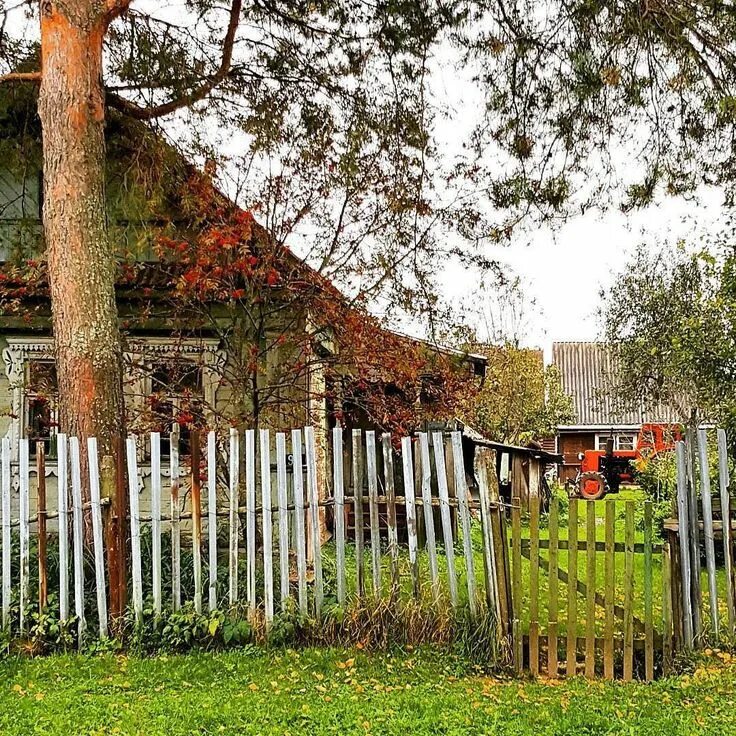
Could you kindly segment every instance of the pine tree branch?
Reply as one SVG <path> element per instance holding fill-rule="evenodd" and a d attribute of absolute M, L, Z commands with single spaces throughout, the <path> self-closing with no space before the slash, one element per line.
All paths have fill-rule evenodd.
<path fill-rule="evenodd" d="M 218 69 L 199 86 L 182 96 L 153 107 L 142 107 L 131 101 L 112 92 L 107 92 L 106 99 L 108 105 L 138 120 L 151 120 L 155 118 L 164 116 L 184 107 L 188 107 L 206 97 L 226 78 L 231 67 L 236 32 L 239 24 L 242 5 L 242 0 L 233 0 L 230 10 L 228 27 L 222 45 L 222 56 Z"/>
<path fill-rule="evenodd" d="M 0 76 L 0 84 L 5 83 L 25 82 L 40 83 L 41 79 L 41 71 L 35 72 L 13 72 Z"/>

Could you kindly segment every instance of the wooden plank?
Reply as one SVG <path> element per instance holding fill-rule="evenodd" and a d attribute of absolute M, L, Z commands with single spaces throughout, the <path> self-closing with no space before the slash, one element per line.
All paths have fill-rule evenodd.
<path fill-rule="evenodd" d="M 162 559 L 161 536 L 161 496 L 162 492 L 161 477 L 160 433 L 153 431 L 150 435 L 151 457 L 151 524 L 152 546 L 152 590 L 154 613 L 157 618 L 161 616 L 162 610 Z"/>
<path fill-rule="evenodd" d="M 530 575 L 529 588 L 530 604 L 529 653 L 529 668 L 532 675 L 536 677 L 539 673 L 539 561 L 539 518 L 540 510 L 539 495 L 530 495 L 529 502 L 530 517 L 529 521 L 530 539 Z"/>
<path fill-rule="evenodd" d="M 473 619 L 477 616 L 477 593 L 471 533 L 471 522 L 469 506 L 471 500 L 467 486 L 462 445 L 462 437 L 460 432 L 455 431 L 451 433 L 455 484 L 463 541 L 463 551 L 465 563 L 466 579 L 470 614 Z"/>
<path fill-rule="evenodd" d="M 652 524 L 653 520 L 651 499 L 644 502 L 644 542 L 645 546 L 644 561 L 644 611 L 645 633 L 645 678 L 648 682 L 654 679 L 654 643 L 653 620 L 653 558 L 652 541 L 653 531 Z"/>
<path fill-rule="evenodd" d="M 439 496 L 440 500 L 440 508 L 443 538 L 447 568 L 448 583 L 451 603 L 453 607 L 457 607 L 458 598 L 453 539 L 449 502 L 449 497 L 445 459 L 444 437 L 442 432 L 434 432 L 432 436 Z"/>
<path fill-rule="evenodd" d="M 354 522 L 356 569 L 356 580 L 357 592 L 360 597 L 365 597 L 364 547 L 364 528 L 362 495 L 363 483 L 363 467 L 362 458 L 363 454 L 361 430 L 355 429 L 352 432 L 352 473 L 354 504 Z"/>
<path fill-rule="evenodd" d="M 66 434 L 61 433 L 57 435 L 57 495 L 59 546 L 59 600 L 60 620 L 63 623 L 69 620 L 69 542 L 68 538 L 69 524 L 68 495 L 68 442 Z"/>
<path fill-rule="evenodd" d="M 263 564 L 264 578 L 264 604 L 266 625 L 268 626 L 272 623 L 274 615 L 273 566 L 273 524 L 271 504 L 270 439 L 270 432 L 266 429 L 261 429 L 259 434 L 262 517 Z"/>
<path fill-rule="evenodd" d="M 81 648 L 83 642 L 86 628 L 86 623 L 84 607 L 84 572 L 83 549 L 83 512 L 81 482 L 81 470 L 79 441 L 77 437 L 69 437 L 69 443 L 71 474 L 73 525 L 73 552 L 75 614 L 77 618 L 77 627 L 78 643 Z"/>
<path fill-rule="evenodd" d="M 548 525 L 549 541 L 549 591 L 548 614 L 548 664 L 547 675 L 552 678 L 557 678 L 559 673 L 558 654 L 558 585 L 558 551 L 559 529 L 559 499 L 553 496 L 550 502 Z"/>
<path fill-rule="evenodd" d="M 229 434 L 229 528 L 228 567 L 229 585 L 228 592 L 230 606 L 234 605 L 238 600 L 238 548 L 239 532 L 238 525 L 239 489 L 240 481 L 239 477 L 240 467 L 240 437 L 237 429 L 231 426 Z M 248 511 L 248 518 L 255 510 L 251 507 Z M 246 459 L 246 473 L 249 466 Z M 246 435 L 246 444 L 248 440 Z"/>
<path fill-rule="evenodd" d="M 592 680 L 595 676 L 595 615 L 596 605 L 595 601 L 596 585 L 596 561 L 595 557 L 596 551 L 596 502 L 588 501 L 586 507 L 586 584 L 587 588 L 586 603 L 586 635 L 585 658 L 585 676 Z"/>
<path fill-rule="evenodd" d="M 209 431 L 207 437 L 207 479 L 208 501 L 208 522 L 207 526 L 208 532 L 208 610 L 212 611 L 217 609 L 217 458 L 216 435 L 214 431 Z"/>
<path fill-rule="evenodd" d="M 702 600 L 701 577 L 700 537 L 698 504 L 697 461 L 698 454 L 697 445 L 697 435 L 695 429 L 691 427 L 686 432 L 686 447 L 688 451 L 686 455 L 686 466 L 688 481 L 688 520 L 690 548 L 690 561 L 691 581 L 690 585 L 693 633 L 694 638 L 700 640 L 702 633 Z"/>
<path fill-rule="evenodd" d="M 399 588 L 399 553 L 396 508 L 396 498 L 394 481 L 393 450 L 391 443 L 391 437 L 390 433 L 383 433 L 382 438 L 385 490 L 387 500 L 388 548 L 391 564 L 391 593 L 392 599 L 397 595 Z"/>
<path fill-rule="evenodd" d="M 483 540 L 483 554 L 486 602 L 489 611 L 495 614 L 499 624 L 501 635 L 508 635 L 509 616 L 507 608 L 507 583 L 505 558 L 506 548 L 506 536 L 503 524 L 503 513 L 491 508 L 492 501 L 497 502 L 497 486 L 490 488 L 489 477 L 496 478 L 495 464 L 492 451 L 486 448 L 479 447 L 475 449 L 474 470 L 477 479 L 480 503 L 481 529 Z M 495 494 L 495 498 L 491 498 L 491 493 Z"/>
<path fill-rule="evenodd" d="M 192 541 L 194 592 L 194 607 L 196 613 L 201 614 L 202 610 L 202 533 L 201 500 L 200 437 L 197 429 L 191 431 L 191 489 Z"/>
<path fill-rule="evenodd" d="M 568 524 L 569 530 L 568 537 L 570 545 L 568 552 L 568 576 L 567 599 L 567 631 L 566 654 L 566 674 L 570 677 L 576 675 L 577 663 L 576 641 L 577 637 L 577 574 L 578 568 L 577 564 L 578 552 L 577 546 L 578 530 L 578 499 L 572 498 L 569 502 Z"/>
<path fill-rule="evenodd" d="M 96 592 L 99 632 L 101 638 L 108 638 L 108 623 L 105 568 L 105 553 L 103 539 L 103 531 L 101 507 L 100 478 L 97 441 L 96 437 L 89 437 L 88 442 L 88 456 L 91 510 L 95 569 Z"/>
<path fill-rule="evenodd" d="M 703 515 L 705 552 L 708 582 L 711 629 L 713 636 L 717 640 L 719 636 L 718 593 L 717 588 L 714 535 L 710 478 L 707 438 L 706 429 L 698 429 L 698 438 L 701 499 Z"/>
<path fill-rule="evenodd" d="M 430 576 L 435 598 L 439 599 L 440 589 L 436 548 L 434 518 L 432 506 L 431 483 L 431 469 L 428 436 L 426 433 L 419 433 L 419 437 L 421 464 L 421 489 L 425 528 L 426 545 L 429 563 Z"/>
<path fill-rule="evenodd" d="M 717 429 L 719 480 L 719 488 L 723 535 L 722 536 L 724 559 L 728 625 L 729 633 L 733 636 L 736 631 L 736 604 L 734 600 L 732 531 L 731 524 L 731 509 L 729 489 L 730 481 L 728 463 L 727 441 L 726 432 L 722 429 Z"/>
<path fill-rule="evenodd" d="M 523 642 L 521 634 L 520 617 L 522 606 L 522 565 L 521 542 L 521 500 L 518 495 L 513 497 L 511 502 L 512 534 L 512 601 L 513 605 L 512 638 L 514 666 L 518 675 L 523 671 Z"/>
<path fill-rule="evenodd" d="M 29 512 L 30 478 L 29 451 L 29 439 L 21 438 L 19 442 L 19 524 L 20 560 L 19 573 L 20 579 L 19 602 L 19 621 L 21 634 L 26 633 L 26 610 L 29 604 L 30 582 L 30 548 Z"/>
<path fill-rule="evenodd" d="M 605 501 L 605 545 L 604 568 L 605 612 L 604 633 L 604 678 L 608 680 L 614 680 L 614 630 L 615 572 L 615 500 L 610 498 Z"/>
<path fill-rule="evenodd" d="M 255 429 L 245 431 L 245 477 L 246 511 L 246 592 L 249 614 L 252 618 L 255 613 L 257 601 L 256 588 L 256 573 L 257 563 L 256 544 L 257 522 L 256 483 L 256 440 Z M 238 517 L 237 506 L 239 495 L 239 478 L 235 486 L 236 508 L 234 513 L 235 523 L 235 532 L 232 531 L 233 509 L 230 510 L 231 531 L 230 546 L 230 559 L 229 564 L 235 568 L 233 599 L 238 600 L 238 586 L 237 582 L 239 521 Z M 239 439 L 236 454 L 236 462 L 239 468 L 240 462 Z M 231 463 L 233 462 L 231 449 Z"/>
<path fill-rule="evenodd" d="M 44 613 L 47 607 L 48 601 L 47 550 L 47 507 L 45 465 L 45 443 L 39 440 L 36 444 L 37 495 L 38 535 L 38 592 L 39 612 Z"/>
<path fill-rule="evenodd" d="M 292 430 L 293 483 L 293 490 L 295 513 L 295 535 L 298 583 L 298 597 L 300 613 L 307 616 L 308 610 L 307 584 L 306 577 L 306 549 L 305 516 L 304 511 L 305 507 L 303 485 L 303 468 L 302 453 L 301 430 Z"/>
<path fill-rule="evenodd" d="M 171 520 L 170 524 L 171 536 L 171 564 L 172 610 L 177 611 L 181 606 L 181 538 L 180 517 L 181 513 L 180 502 L 180 493 L 179 436 L 179 431 L 170 432 L 170 500 Z"/>
<path fill-rule="evenodd" d="M 135 437 L 128 437 L 126 445 L 127 449 L 127 455 L 129 490 L 131 540 L 131 564 L 133 595 L 133 602 L 135 617 L 138 624 L 142 623 L 143 604 L 141 557 L 139 496 L 138 482 L 137 449 Z"/>
<path fill-rule="evenodd" d="M 662 606 L 663 626 L 662 639 L 663 643 L 662 652 L 662 656 L 663 674 L 667 675 L 671 672 L 672 658 L 672 626 L 673 622 L 672 609 L 672 580 L 671 576 L 672 562 L 670 547 L 669 543 L 665 542 L 663 546 L 662 555 Z"/>
<path fill-rule="evenodd" d="M 307 479 L 307 488 L 309 499 L 309 513 L 311 525 L 312 549 L 312 555 L 315 584 L 314 588 L 315 610 L 315 615 L 318 621 L 321 617 L 323 598 L 323 583 L 321 557 L 321 544 L 319 510 L 319 494 L 317 482 L 316 451 L 314 428 L 309 426 L 304 428 L 304 432 L 306 451 Z"/>
<path fill-rule="evenodd" d="M 418 599 L 420 595 L 420 579 L 418 561 L 417 521 L 414 491 L 414 477 L 412 443 L 410 437 L 402 437 L 402 463 L 404 487 L 406 495 L 406 511 L 409 558 L 412 580 L 412 589 L 414 598 Z"/>
<path fill-rule="evenodd" d="M 344 476 L 343 471 L 343 429 L 340 425 L 333 427 L 333 481 L 335 512 L 336 571 L 337 581 L 337 598 L 339 606 L 344 606 L 346 599 L 345 536 Z"/>
<path fill-rule="evenodd" d="M 633 641 L 634 637 L 633 618 L 634 592 L 634 501 L 625 501 L 625 542 L 627 549 L 625 555 L 624 584 L 624 639 L 623 662 L 623 680 L 627 682 L 632 680 L 633 674 Z"/>
<path fill-rule="evenodd" d="M 676 444 L 677 496 L 678 520 L 681 582 L 684 643 L 688 649 L 692 649 L 694 642 L 694 626 L 693 597 L 691 589 L 692 579 L 691 558 L 692 548 L 692 535 L 697 533 L 697 529 L 692 529 L 689 522 L 690 518 L 686 450 L 686 444 L 679 440 Z"/>
<path fill-rule="evenodd" d="M 2 578 L 2 625 L 5 632 L 10 632 L 11 578 L 11 458 L 10 441 L 7 437 L 2 439 Z"/>
<path fill-rule="evenodd" d="M 378 484 L 376 462 L 375 431 L 366 431 L 366 464 L 368 484 L 370 533 L 372 564 L 372 575 L 373 595 L 379 598 L 381 591 L 381 558 L 380 535 L 378 500 Z"/>
<path fill-rule="evenodd" d="M 279 546 L 280 578 L 280 598 L 282 610 L 286 610 L 290 593 L 289 574 L 289 529 L 288 516 L 287 477 L 286 437 L 285 433 L 276 433 L 277 482 L 278 512 Z"/>

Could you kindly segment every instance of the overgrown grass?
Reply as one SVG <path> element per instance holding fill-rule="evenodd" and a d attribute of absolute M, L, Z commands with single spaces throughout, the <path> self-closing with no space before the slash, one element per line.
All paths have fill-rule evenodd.
<path fill-rule="evenodd" d="M 375 735 L 474 734 L 554 736 L 586 734 L 635 734 L 639 736 L 680 736 L 734 733 L 733 705 L 736 694 L 736 667 L 715 657 L 697 665 L 689 675 L 650 684 L 608 684 L 575 679 L 568 682 L 513 682 L 483 676 L 465 658 L 439 654 L 426 648 L 371 655 L 352 649 L 263 651 L 252 647 L 236 652 L 148 658 L 67 655 L 33 659 L 8 659 L 0 663 L 0 732 L 6 736 L 34 734 L 88 736 L 106 734 L 160 736 L 192 734 L 244 734 Z"/>

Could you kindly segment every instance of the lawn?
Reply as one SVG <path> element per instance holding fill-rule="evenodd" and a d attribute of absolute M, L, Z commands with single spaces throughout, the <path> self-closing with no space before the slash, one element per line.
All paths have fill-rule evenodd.
<path fill-rule="evenodd" d="M 109 655 L 93 656 L 71 655 L 34 659 L 6 659 L 0 663 L 0 731 L 4 736 L 36 734 L 52 735 L 139 734 L 148 736 L 190 734 L 362 734 L 413 734 L 507 734 L 511 735 L 596 734 L 678 735 L 735 733 L 733 705 L 736 694 L 736 669 L 726 654 L 705 659 L 690 675 L 649 684 L 606 684 L 575 679 L 569 682 L 518 682 L 487 677 L 453 655 L 426 650 L 370 655 L 364 652 L 340 650 L 266 651 L 253 649 L 248 651 L 140 659 Z"/>

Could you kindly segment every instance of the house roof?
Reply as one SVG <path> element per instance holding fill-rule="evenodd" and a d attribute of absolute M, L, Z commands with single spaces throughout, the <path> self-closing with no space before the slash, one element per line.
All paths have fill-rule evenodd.
<path fill-rule="evenodd" d="M 673 407 L 660 404 L 652 407 L 636 406 L 622 406 L 609 389 L 613 386 L 615 375 L 615 365 L 611 351 L 604 343 L 596 342 L 553 342 L 552 362 L 559 369 L 563 389 L 573 400 L 576 417 L 574 426 L 607 427 L 640 425 L 644 423 L 676 423 L 680 421 L 679 415 Z"/>

